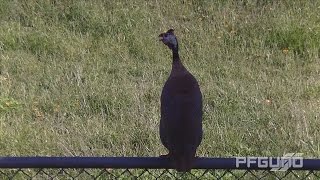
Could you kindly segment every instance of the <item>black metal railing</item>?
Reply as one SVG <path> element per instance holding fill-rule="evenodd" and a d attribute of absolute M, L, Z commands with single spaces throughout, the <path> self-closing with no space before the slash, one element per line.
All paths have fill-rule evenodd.
<path fill-rule="evenodd" d="M 0 157 L 0 179 L 320 179 L 320 159 L 302 159 L 303 166 L 295 167 L 287 166 L 288 169 L 280 171 L 272 171 L 270 167 L 261 167 L 258 161 L 251 161 L 250 164 L 244 163 L 238 164 L 236 158 L 197 158 L 194 168 L 191 172 L 185 173 L 179 173 L 172 169 L 172 163 L 168 160 L 164 158 L 154 157 Z M 271 163 L 278 161 L 274 157 Z"/>

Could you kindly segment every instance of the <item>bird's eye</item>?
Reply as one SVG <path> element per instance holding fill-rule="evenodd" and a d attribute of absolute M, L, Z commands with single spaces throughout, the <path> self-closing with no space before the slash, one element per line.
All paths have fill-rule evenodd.
<path fill-rule="evenodd" d="M 169 34 L 164 34 L 164 37 L 167 37 L 168 35 Z"/>

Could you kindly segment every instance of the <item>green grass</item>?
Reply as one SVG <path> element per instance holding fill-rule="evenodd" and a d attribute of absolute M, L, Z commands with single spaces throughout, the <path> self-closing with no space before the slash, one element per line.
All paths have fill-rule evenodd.
<path fill-rule="evenodd" d="M 320 106 L 320 53 L 319 1 L 283 1 L 177 1 L 110 1 L 18 1 L 2 0 L 0 9 L 0 156 L 44 155 L 117 156 L 157 156 L 166 152 L 159 139 L 158 129 L 160 114 L 160 93 L 171 67 L 171 55 L 168 49 L 157 40 L 158 34 L 174 27 L 180 43 L 180 52 L 183 62 L 199 81 L 204 97 L 204 139 L 198 151 L 198 156 L 280 156 L 284 153 L 296 152 L 304 153 L 305 157 L 320 157 L 320 122 L 319 118 Z"/>

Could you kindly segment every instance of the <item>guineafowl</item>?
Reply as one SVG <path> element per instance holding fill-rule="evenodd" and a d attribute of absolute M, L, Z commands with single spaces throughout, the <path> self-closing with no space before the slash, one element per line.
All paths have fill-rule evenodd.
<path fill-rule="evenodd" d="M 171 29 L 164 33 L 159 34 L 159 40 L 161 41 L 172 50 L 173 56 L 172 67 L 170 75 L 163 88 L 161 96 L 161 107 L 160 132 L 161 143 L 168 149 L 169 153 L 167 155 L 163 155 L 160 157 L 166 157 L 172 160 L 175 169 L 180 172 L 187 172 L 191 170 L 195 159 L 196 149 L 200 145 L 202 138 L 202 95 L 197 81 L 193 75 L 185 68 L 180 60 L 178 50 L 178 42 L 173 29 Z"/>

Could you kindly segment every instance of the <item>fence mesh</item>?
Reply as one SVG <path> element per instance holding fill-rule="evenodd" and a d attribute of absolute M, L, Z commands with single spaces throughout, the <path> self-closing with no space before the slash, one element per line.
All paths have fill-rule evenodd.
<path fill-rule="evenodd" d="M 225 180 L 234 179 L 286 179 L 290 180 L 295 179 L 320 179 L 320 171 L 304 170 L 273 171 L 265 170 L 221 170 L 205 169 L 207 170 L 199 169 L 194 169 L 188 173 L 180 173 L 170 169 L 122 169 L 80 168 L 75 169 L 73 168 L 42 168 L 38 169 L 34 168 L 19 168 L 17 169 L 0 169 L 0 179 L 48 179 L 84 179 L 82 180 L 96 179 L 147 179 L 145 180 L 154 179 L 160 180 L 165 179 L 213 179 L 227 179 Z"/>

